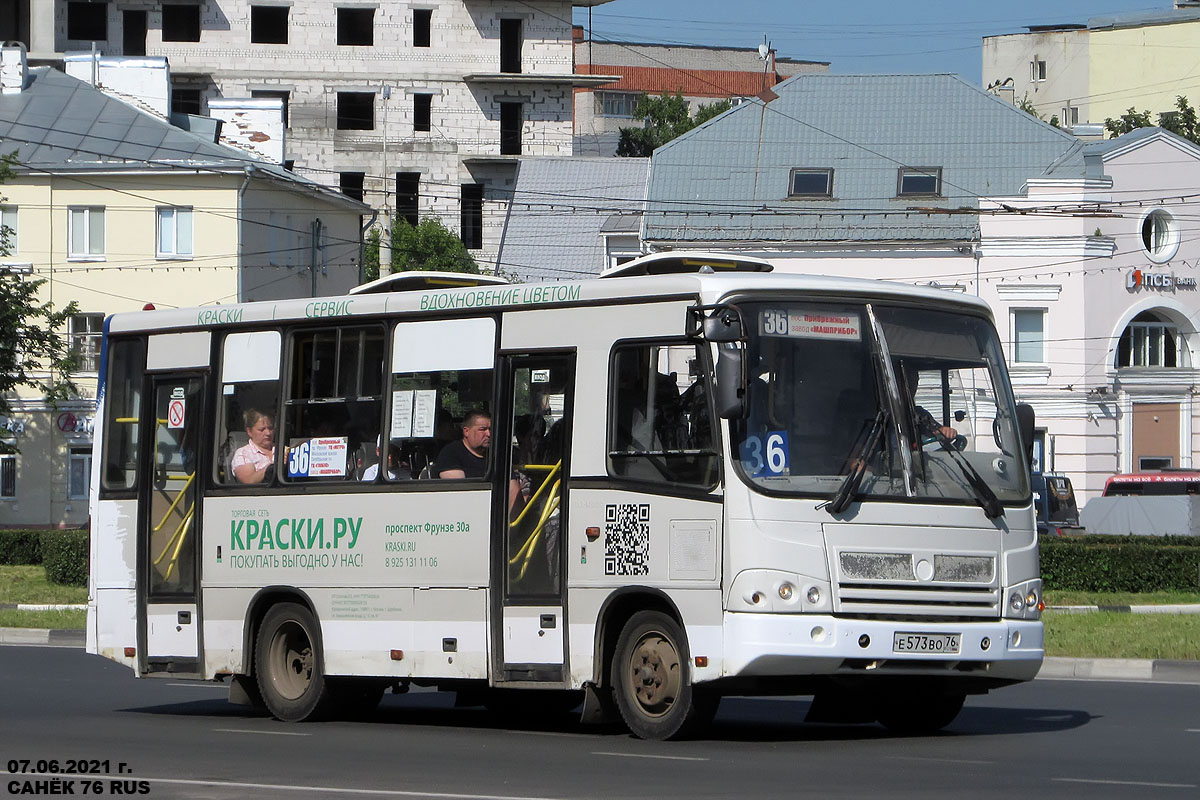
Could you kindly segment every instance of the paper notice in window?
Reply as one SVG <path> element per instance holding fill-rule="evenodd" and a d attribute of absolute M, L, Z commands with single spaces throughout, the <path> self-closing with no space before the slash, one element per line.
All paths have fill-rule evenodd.
<path fill-rule="evenodd" d="M 308 477 L 340 477 L 346 475 L 347 451 L 347 437 L 323 437 L 309 440 L 309 460 Z"/>
<path fill-rule="evenodd" d="M 411 438 L 413 434 L 413 420 L 414 390 L 398 390 L 392 392 L 392 398 L 390 436 L 393 439 Z"/>
<path fill-rule="evenodd" d="M 434 438 L 435 430 L 437 399 L 437 390 L 415 390 L 412 414 L 412 438 Z"/>

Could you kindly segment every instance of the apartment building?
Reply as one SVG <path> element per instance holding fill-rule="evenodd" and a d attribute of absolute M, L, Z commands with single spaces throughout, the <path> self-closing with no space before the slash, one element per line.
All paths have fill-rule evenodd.
<path fill-rule="evenodd" d="M 285 165 L 302 175 L 379 208 L 383 220 L 436 215 L 457 232 L 483 267 L 494 262 L 505 207 L 512 189 L 519 155 L 559 156 L 572 154 L 572 89 L 609 81 L 601 76 L 575 76 L 572 69 L 571 7 L 597 5 L 609 0 L 428 0 L 380 3 L 355 0 L 181 0 L 172 3 L 147 0 L 6 0 L 28 10 L 29 20 L 19 31 L 34 40 L 28 43 L 32 59 L 94 48 L 107 55 L 166 56 L 172 71 L 172 111 L 206 115 L 220 98 L 278 98 L 284 102 L 287 131 Z"/>
<path fill-rule="evenodd" d="M 1174 111 L 1177 95 L 1187 96 L 1195 104 L 1200 86 L 1200 78 L 1195 71 L 1195 40 L 1200 31 L 1200 4 L 1191 0 L 1177 0 L 1171 9 L 1135 12 L 1026 27 L 1025 31 L 984 37 L 982 48 L 982 76 L 984 85 L 1016 103 L 1027 101 L 1044 120 L 1055 118 L 1062 127 L 1092 137 L 1104 135 L 1103 124 L 1107 118 L 1117 119 L 1130 108 L 1149 112 L 1154 123 L 1158 113 Z"/>

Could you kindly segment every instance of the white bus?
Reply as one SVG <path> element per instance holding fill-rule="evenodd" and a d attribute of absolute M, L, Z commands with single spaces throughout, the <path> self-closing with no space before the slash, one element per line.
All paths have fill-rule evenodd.
<path fill-rule="evenodd" d="M 488 278 L 419 273 L 384 278 L 347 296 L 120 314 L 106 320 L 94 474 L 87 650 L 127 665 L 139 676 L 229 681 L 231 701 L 258 704 L 287 722 L 375 706 L 384 691 L 431 686 L 459 692 L 460 699 L 532 710 L 582 705 L 585 720 L 618 715 L 640 738 L 674 738 L 705 723 L 726 694 L 813 695 L 809 719 L 880 722 L 896 731 L 931 731 L 952 722 L 967 695 L 1034 678 L 1043 660 L 1041 583 L 1029 476 L 1032 412 L 1014 401 L 993 320 L 983 301 L 945 291 L 874 281 L 773 274 L 765 261 L 711 254 L 651 255 L 587 281 L 515 285 Z M 451 450 L 464 444 L 481 467 L 438 478 Z"/>

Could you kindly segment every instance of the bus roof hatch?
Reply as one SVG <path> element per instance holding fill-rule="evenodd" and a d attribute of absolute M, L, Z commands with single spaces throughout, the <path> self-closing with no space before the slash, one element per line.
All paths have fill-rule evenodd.
<path fill-rule="evenodd" d="M 698 273 L 706 267 L 715 272 L 769 272 L 773 270 L 773 266 L 765 260 L 747 256 L 701 251 L 670 251 L 650 254 L 602 271 L 598 277 L 603 278 L 686 273 Z"/>
<path fill-rule="evenodd" d="M 434 289 L 467 288 L 483 285 L 510 284 L 508 280 L 492 275 L 452 272 L 430 271 L 405 271 L 387 275 L 348 290 L 351 295 L 393 292 L 420 291 Z"/>

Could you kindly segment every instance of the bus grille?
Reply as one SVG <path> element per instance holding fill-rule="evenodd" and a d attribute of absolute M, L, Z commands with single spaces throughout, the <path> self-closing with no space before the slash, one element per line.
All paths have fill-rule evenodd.
<path fill-rule="evenodd" d="M 842 551 L 837 555 L 838 577 L 835 612 L 842 615 L 887 616 L 913 618 L 943 618 L 948 617 L 995 618 L 1000 616 L 1002 600 L 997 582 L 994 557 L 980 555 L 926 554 L 916 557 L 910 553 L 881 553 Z"/>

